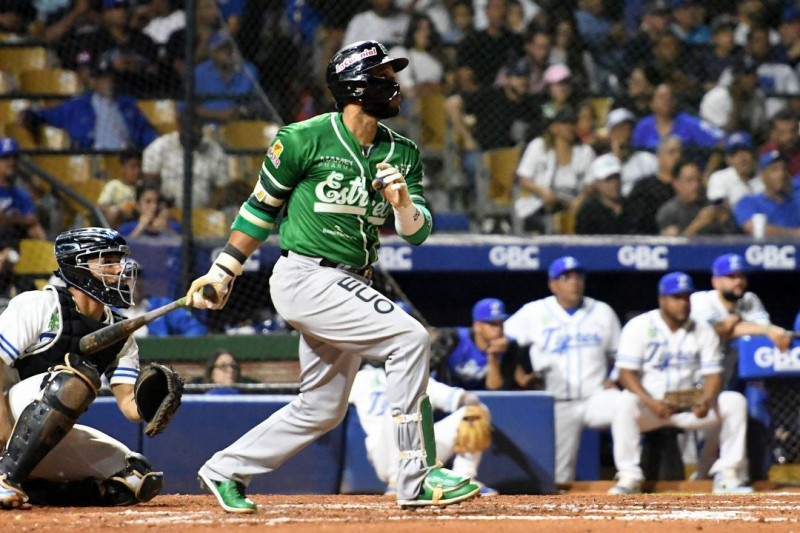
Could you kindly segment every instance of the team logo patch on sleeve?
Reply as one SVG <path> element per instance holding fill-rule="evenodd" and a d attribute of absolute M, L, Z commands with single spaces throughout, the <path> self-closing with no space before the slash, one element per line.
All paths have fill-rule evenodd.
<path fill-rule="evenodd" d="M 280 139 L 279 139 L 269 148 L 267 154 L 274 167 L 277 168 L 280 166 L 280 157 L 282 153 L 284 148 Z"/>

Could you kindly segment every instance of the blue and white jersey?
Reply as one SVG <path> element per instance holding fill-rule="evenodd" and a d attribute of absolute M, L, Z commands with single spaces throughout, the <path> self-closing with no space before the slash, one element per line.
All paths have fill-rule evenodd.
<path fill-rule="evenodd" d="M 13 366 L 17 360 L 28 357 L 36 357 L 38 353 L 46 351 L 53 343 L 57 342 L 61 334 L 63 322 L 57 292 L 47 285 L 44 290 L 24 292 L 11 300 L 8 307 L 0 316 L 0 357 L 6 365 Z M 109 378 L 110 385 L 121 384 L 134 384 L 139 372 L 139 363 L 138 346 L 133 337 L 129 337 L 116 359 L 107 368 L 105 373 Z M 104 321 L 110 324 L 112 320 L 111 310 L 106 307 Z"/>
<path fill-rule="evenodd" d="M 503 326 L 506 334 L 515 338 L 520 345 L 530 345 L 529 353 L 534 371 L 544 373 L 545 387 L 559 400 L 568 400 L 586 398 L 603 389 L 608 369 L 608 361 L 616 354 L 620 331 L 620 322 L 610 306 L 593 298 L 585 297 L 580 308 L 571 314 L 561 307 L 553 295 L 527 304 L 506 320 Z"/>
<path fill-rule="evenodd" d="M 703 376 L 722 373 L 722 356 L 718 337 L 712 327 L 706 322 L 689 319 L 686 324 L 673 332 L 669 328 L 661 317 L 660 310 L 656 309 L 633 318 L 622 328 L 617 355 L 616 366 L 621 369 L 640 371 L 643 388 L 654 398 L 661 399 L 667 391 L 692 388 L 695 384 L 696 373 Z"/>
<path fill-rule="evenodd" d="M 733 311 L 729 311 L 723 303 L 719 294 L 716 290 L 694 292 L 691 296 L 691 318 L 698 321 L 704 321 L 713 326 L 720 322 L 730 315 L 735 314 L 740 316 L 743 321 L 765 325 L 770 323 L 770 317 L 758 296 L 751 292 L 745 292 L 742 298 L 737 302 Z"/>

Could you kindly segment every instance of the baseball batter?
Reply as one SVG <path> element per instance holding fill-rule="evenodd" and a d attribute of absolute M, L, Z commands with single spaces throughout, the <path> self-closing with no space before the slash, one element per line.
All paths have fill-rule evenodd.
<path fill-rule="evenodd" d="M 549 268 L 549 286 L 552 296 L 526 304 L 505 322 L 505 331 L 522 345 L 530 345 L 529 351 L 533 370 L 544 375 L 545 388 L 553 394 L 555 401 L 556 469 L 555 479 L 558 484 L 573 481 L 581 431 L 584 427 L 601 428 L 610 426 L 619 392 L 616 387 L 605 385 L 610 361 L 616 352 L 620 329 L 620 323 L 615 313 L 607 304 L 585 296 L 585 274 L 582 266 L 574 257 L 566 256 L 554 261 Z"/>
<path fill-rule="evenodd" d="M 356 408 L 361 425 L 367 435 L 365 441 L 368 457 L 379 479 L 394 489 L 398 471 L 397 457 L 399 453 L 394 436 L 394 423 L 391 416 L 387 394 L 387 380 L 384 368 L 368 365 L 364 365 L 356 375 L 350 395 L 350 401 Z M 436 445 L 437 459 L 446 463 L 452 456 L 453 460 L 452 470 L 458 474 L 467 477 L 476 478 L 483 451 L 464 451 L 456 454 L 456 440 L 459 427 L 467 411 L 466 405 L 477 405 L 488 411 L 473 393 L 468 393 L 463 389 L 449 386 L 430 378 L 428 383 L 427 392 L 433 408 L 450 414 L 435 423 Z M 481 491 L 482 495 L 487 495 L 484 486 Z"/>
<path fill-rule="evenodd" d="M 59 276 L 68 287 L 46 286 L 43 290 L 25 292 L 15 297 L 0 317 L 0 359 L 6 373 L 17 373 L 20 381 L 7 391 L 9 413 L 4 398 L 0 397 L 0 441 L 8 443 L 0 458 L 0 507 L 19 507 L 30 498 L 42 503 L 96 505 L 127 505 L 149 500 L 159 493 L 163 485 L 163 473 L 153 471 L 146 459 L 112 438 L 93 428 L 75 423 L 96 397 L 103 375 L 107 378 L 122 414 L 133 422 L 141 422 L 134 396 L 134 384 L 139 372 L 138 347 L 131 337 L 89 356 L 80 352 L 79 341 L 82 336 L 122 318 L 108 306 L 123 308 L 131 304 L 131 290 L 136 278 L 136 269 L 131 267 L 127 243 L 116 231 L 102 228 L 84 228 L 61 233 L 54 243 Z"/>
<path fill-rule="evenodd" d="M 691 278 L 683 272 L 673 272 L 662 277 L 658 286 L 659 308 L 636 317 L 627 323 L 621 332 L 616 364 L 620 372 L 619 382 L 626 387 L 618 402 L 612 425 L 614 459 L 618 472 L 616 485 L 609 492 L 613 494 L 628 494 L 640 492 L 643 475 L 640 466 L 640 433 L 667 426 L 689 429 L 702 429 L 720 426 L 720 456 L 710 470 L 715 475 L 713 489 L 715 493 L 744 493 L 753 491 L 738 476 L 737 470 L 744 464 L 747 417 L 746 399 L 740 394 L 732 391 L 720 392 L 722 383 L 722 356 L 717 335 L 709 324 L 690 319 L 690 295 L 694 289 Z M 663 398 L 667 392 L 694 388 L 698 372 L 703 378 L 702 394 L 688 412 L 677 412 L 676 406 Z"/>
<path fill-rule="evenodd" d="M 370 287 L 371 265 L 377 258 L 380 227 L 392 212 L 398 234 L 411 244 L 421 244 L 431 232 L 431 219 L 422 190 L 423 168 L 417 146 L 378 122 L 398 114 L 401 97 L 395 74 L 407 66 L 408 59 L 390 57 L 382 44 L 372 40 L 348 45 L 330 60 L 325 79 L 340 110 L 282 128 L 267 152 L 255 190 L 240 210 L 227 244 L 207 274 L 193 281 L 186 298 L 199 308 L 219 309 L 224 305 L 247 257 L 267 238 L 285 206 L 280 228 L 282 255 L 274 267 L 270 282 L 271 298 L 279 314 L 300 332 L 301 393 L 297 399 L 207 461 L 198 474 L 202 482 L 228 512 L 254 512 L 257 506 L 244 495 L 251 476 L 272 471 L 304 447 L 340 423 L 346 413 L 351 385 L 364 357 L 385 363 L 388 398 L 400 454 L 397 487 L 397 502 L 404 506 L 446 505 L 478 495 L 479 485 L 437 466 L 431 405 L 426 393 L 430 350 L 428 333 L 422 325 Z"/>

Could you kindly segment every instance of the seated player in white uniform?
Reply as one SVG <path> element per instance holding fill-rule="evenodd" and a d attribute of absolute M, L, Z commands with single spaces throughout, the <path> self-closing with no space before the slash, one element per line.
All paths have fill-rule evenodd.
<path fill-rule="evenodd" d="M 620 330 L 620 323 L 614 311 L 606 304 L 584 295 L 585 285 L 585 272 L 582 266 L 574 257 L 566 256 L 554 261 L 549 268 L 549 287 L 553 295 L 527 304 L 505 321 L 505 331 L 521 345 L 530 345 L 529 353 L 533 370 L 544 375 L 545 388 L 556 398 L 554 406 L 556 447 L 556 466 L 555 479 L 558 484 L 573 481 L 581 432 L 584 427 L 599 429 L 610 425 L 620 391 L 607 380 L 609 364 L 616 351 Z"/>
<path fill-rule="evenodd" d="M 125 308 L 131 304 L 132 287 L 136 279 L 136 269 L 132 268 L 127 243 L 116 231 L 103 228 L 84 228 L 64 232 L 55 239 L 55 251 L 59 275 L 67 287 L 46 286 L 43 290 L 25 292 L 15 297 L 0 317 L 0 366 L 5 374 L 17 373 L 20 380 L 6 392 L 10 413 L 4 398 L 0 397 L 0 442 L 7 444 L 0 458 L 0 508 L 20 507 L 27 502 L 62 505 L 129 505 L 152 499 L 163 488 L 163 473 L 153 471 L 145 458 L 101 431 L 75 423 L 96 397 L 105 375 L 123 415 L 133 422 L 141 422 L 134 396 L 134 385 L 139 371 L 138 346 L 131 336 L 87 357 L 79 348 L 80 337 L 122 319 L 110 306 Z"/>
<path fill-rule="evenodd" d="M 662 277 L 658 284 L 659 308 L 633 318 L 622 329 L 617 355 L 616 365 L 620 372 L 619 381 L 626 389 L 620 396 L 612 424 L 614 459 L 618 471 L 616 484 L 609 492 L 613 494 L 629 494 L 641 492 L 642 472 L 640 465 L 642 432 L 668 426 L 690 429 L 703 429 L 720 426 L 720 457 L 709 470 L 714 476 L 713 493 L 747 493 L 753 491 L 737 473 L 745 461 L 745 442 L 747 423 L 747 407 L 745 398 L 737 392 L 722 390 L 722 356 L 717 335 L 709 324 L 690 319 L 690 295 L 694 290 L 691 278 L 683 272 L 673 272 Z M 688 412 L 677 412 L 676 405 L 664 399 L 666 392 L 694 388 L 698 372 L 703 378 L 702 394 Z"/>
<path fill-rule="evenodd" d="M 378 478 L 388 486 L 387 492 L 394 492 L 398 469 L 397 457 L 400 453 L 394 438 L 394 424 L 388 404 L 386 372 L 383 367 L 365 365 L 357 372 L 348 401 L 355 406 L 362 426 L 367 436 L 365 442 L 369 461 L 375 469 Z M 445 412 L 450 414 L 434 424 L 437 459 L 445 463 L 453 457 L 452 470 L 458 474 L 475 479 L 482 456 L 482 450 L 457 450 L 457 433 L 469 406 L 477 406 L 484 411 L 487 421 L 489 416 L 488 408 L 480 402 L 476 395 L 459 388 L 448 386 L 430 377 L 427 388 L 427 393 L 435 410 Z M 480 492 L 482 496 L 496 495 L 498 491 L 482 485 Z"/>
<path fill-rule="evenodd" d="M 781 352 L 787 350 L 791 343 L 791 335 L 784 329 L 771 323 L 770 316 L 757 295 L 747 289 L 747 265 L 743 257 L 733 252 L 717 257 L 712 265 L 712 281 L 713 290 L 695 292 L 691 296 L 691 316 L 693 320 L 706 322 L 712 326 L 720 338 L 723 357 L 723 388 L 738 389 L 738 354 L 735 347 L 734 340 L 747 335 L 763 335 L 768 337 Z M 693 479 L 707 479 L 709 469 L 718 452 L 719 441 L 718 428 L 701 432 L 703 444 L 697 463 L 697 468 Z M 767 399 L 763 387 L 759 390 L 749 390 L 747 394 L 751 413 L 765 411 L 754 408 L 753 401 L 755 397 L 764 400 L 755 404 L 765 403 Z M 755 475 L 764 476 L 766 470 L 765 466 L 750 465 L 757 468 Z M 759 454 L 756 450 L 751 449 L 751 460 Z M 755 389 L 756 385 L 747 384 L 748 389 Z"/>

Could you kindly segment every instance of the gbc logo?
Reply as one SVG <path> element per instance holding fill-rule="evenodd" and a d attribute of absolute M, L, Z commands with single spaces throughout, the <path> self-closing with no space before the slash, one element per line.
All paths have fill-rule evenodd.
<path fill-rule="evenodd" d="M 638 245 L 627 245 L 621 247 L 618 252 L 618 261 L 624 266 L 631 266 L 639 270 L 664 270 L 668 268 L 668 247 L 660 245 L 656 246 Z"/>
<path fill-rule="evenodd" d="M 800 371 L 800 347 L 796 347 L 786 352 L 777 352 L 776 348 L 764 346 L 757 349 L 753 355 L 755 363 L 760 367 L 765 368 L 771 368 L 777 372 L 793 372 Z"/>
<path fill-rule="evenodd" d="M 413 264 L 411 256 L 412 252 L 411 247 L 403 246 L 397 248 L 389 247 L 383 247 L 379 249 L 378 253 L 380 264 L 388 270 L 401 271 L 407 271 L 412 270 Z"/>
<path fill-rule="evenodd" d="M 745 250 L 745 257 L 748 262 L 753 265 L 761 265 L 765 269 L 794 269 L 796 264 L 795 255 L 795 246 L 791 245 L 786 245 L 782 246 L 776 245 L 752 245 Z"/>
<path fill-rule="evenodd" d="M 539 246 L 512 246 L 496 246 L 491 249 L 489 255 L 490 262 L 495 266 L 506 267 L 510 270 L 535 270 L 539 269 L 540 263 L 538 256 L 539 250 Z"/>

